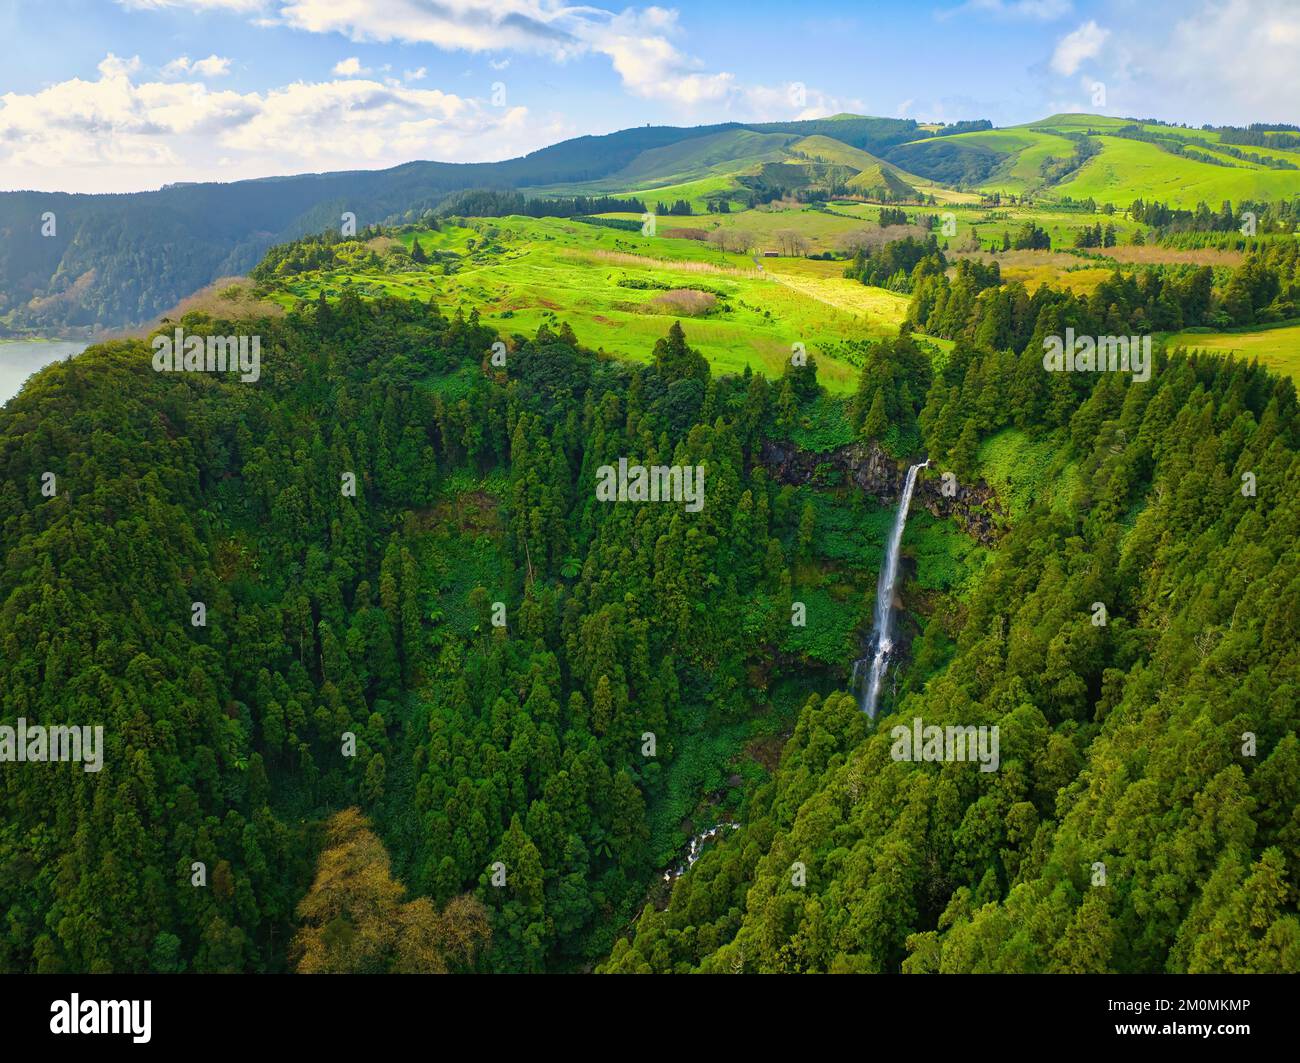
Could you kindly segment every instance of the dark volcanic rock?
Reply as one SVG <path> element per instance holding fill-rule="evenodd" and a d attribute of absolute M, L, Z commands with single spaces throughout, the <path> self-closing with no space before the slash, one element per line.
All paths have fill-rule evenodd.
<path fill-rule="evenodd" d="M 800 485 L 812 482 L 819 469 L 829 466 L 842 473 L 846 481 L 883 503 L 892 504 L 897 502 L 905 483 L 909 462 L 892 459 L 876 442 L 852 444 L 821 453 L 802 451 L 790 442 L 768 441 L 763 444 L 760 459 L 778 483 Z M 944 495 L 941 471 L 928 468 L 921 471 L 913 496 L 913 505 L 920 505 L 937 518 L 953 517 L 981 544 L 990 545 L 1004 532 L 1005 516 L 990 486 L 983 481 L 970 485 L 957 483 L 951 495 Z"/>

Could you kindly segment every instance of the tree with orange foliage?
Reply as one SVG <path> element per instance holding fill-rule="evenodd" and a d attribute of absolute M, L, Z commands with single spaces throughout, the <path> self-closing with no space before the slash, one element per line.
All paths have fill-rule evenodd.
<path fill-rule="evenodd" d="M 405 888 L 391 877 L 389 854 L 356 807 L 337 812 L 330 820 L 314 883 L 296 909 L 304 924 L 295 936 L 293 947 L 299 973 L 446 973 L 450 968 L 469 966 L 491 936 L 488 914 L 483 905 L 469 894 L 452 899 L 441 912 L 425 897 L 404 902 Z"/>

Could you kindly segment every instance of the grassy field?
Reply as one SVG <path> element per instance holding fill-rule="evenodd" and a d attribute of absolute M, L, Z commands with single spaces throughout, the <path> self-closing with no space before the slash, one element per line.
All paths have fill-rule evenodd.
<path fill-rule="evenodd" d="M 408 248 L 416 237 L 426 251 L 452 252 L 458 256 L 450 273 L 440 264 L 398 273 L 355 268 L 300 274 L 288 279 L 274 297 L 286 307 L 298 298 L 313 299 L 322 290 L 334 298 L 347 286 L 373 298 L 382 295 L 435 300 L 446 309 L 478 310 L 481 318 L 505 334 L 533 335 L 540 326 L 569 322 L 582 343 L 613 356 L 644 362 L 675 319 L 681 319 L 689 339 L 720 372 L 742 372 L 746 366 L 776 377 L 784 370 L 795 342 L 819 356 L 819 378 L 832 393 L 845 394 L 856 386 L 858 369 L 821 352 L 824 345 L 847 339 L 894 335 L 906 312 L 907 298 L 842 278 L 840 263 L 793 259 L 766 259 L 761 271 L 748 256 L 721 254 L 702 242 L 603 228 L 573 221 L 512 217 L 402 235 Z M 706 313 L 684 313 L 674 291 L 704 292 Z"/>
<path fill-rule="evenodd" d="M 1175 137 L 1201 148 L 1199 142 L 1219 143 L 1222 139 L 1220 132 L 1198 129 L 1185 130 L 1175 127 L 1162 126 L 1145 122 L 1141 127 L 1146 131 Z M 1278 148 L 1251 146 L 1240 147 L 1245 153 L 1274 158 L 1284 159 L 1300 165 L 1300 152 Z M 1214 152 L 1232 165 L 1248 167 L 1255 165 L 1247 161 L 1236 159 L 1226 153 Z"/>
<path fill-rule="evenodd" d="M 638 199 L 645 203 L 648 209 L 654 210 L 657 202 L 668 202 L 686 198 L 698 212 L 706 209 L 709 198 L 734 191 L 736 184 L 735 177 L 729 174 L 713 174 L 700 177 L 685 176 L 659 182 L 642 180 L 629 185 L 625 182 L 604 181 L 572 185 L 538 186 L 522 190 L 528 195 L 535 197 L 557 197 L 600 194 L 629 199 Z"/>
<path fill-rule="evenodd" d="M 1251 359 L 1258 358 L 1259 362 L 1300 382 L 1300 322 L 1289 322 L 1280 325 L 1258 329 L 1223 333 L 1189 331 L 1168 336 L 1168 347 L 1181 346 L 1224 352 L 1233 352 Z"/>
<path fill-rule="evenodd" d="M 669 227 L 679 224 L 709 229 L 716 227 L 747 231 L 758 239 L 753 250 L 760 255 L 765 250 L 780 250 L 775 234 L 781 230 L 796 230 L 808 241 L 809 249 L 814 252 L 837 250 L 848 233 L 872 226 L 864 220 L 837 216 L 810 208 L 793 210 L 760 208 L 727 214 L 702 215 L 691 218 L 659 218 L 660 227 Z"/>
<path fill-rule="evenodd" d="M 963 253 L 951 257 L 972 258 L 986 263 L 997 262 L 1004 283 L 1020 282 L 1031 293 L 1043 284 L 1049 284 L 1057 288 L 1066 288 L 1078 294 L 1089 294 L 1105 279 L 1112 275 L 1112 268 L 1103 265 L 1091 266 L 1086 259 L 1062 252 L 1021 250 L 995 254 L 987 253 Z"/>
<path fill-rule="evenodd" d="M 1028 221 L 1049 232 L 1054 250 L 1071 249 L 1080 230 L 1098 225 L 1113 225 L 1118 245 L 1128 245 L 1136 231 L 1148 232 L 1147 227 L 1132 220 L 1120 210 L 1110 215 L 1066 209 L 1050 204 L 992 206 L 979 204 L 977 195 L 967 194 L 971 202 L 941 202 L 935 206 L 903 207 L 911 222 L 951 212 L 957 227 L 955 236 L 947 238 L 936 232 L 942 244 L 945 240 L 951 250 L 958 252 L 966 250 L 970 234 L 974 233 L 984 249 L 1001 249 L 1004 233 L 1013 236 Z M 845 215 L 858 220 L 870 228 L 877 224 L 882 207 L 877 204 L 835 201 L 829 205 L 836 216 Z M 848 224 L 847 229 L 862 227 Z"/>
<path fill-rule="evenodd" d="M 1041 120 L 1027 124 L 1026 128 L 1050 132 L 1071 133 L 1081 133 L 1093 130 L 1117 129 L 1132 124 L 1129 119 L 1117 117 L 1084 113 L 1060 113 Z M 1153 128 L 1165 129 L 1169 127 L 1157 127 Z"/>
<path fill-rule="evenodd" d="M 1259 167 L 1223 156 L 1230 166 L 1219 166 L 1171 154 L 1153 144 L 1108 136 L 1100 136 L 1101 151 L 1068 180 L 1053 188 L 1054 193 L 1079 199 L 1091 197 L 1098 202 L 1127 206 L 1135 199 L 1156 200 L 1181 208 L 1192 208 L 1202 200 L 1216 209 L 1225 199 L 1237 204 L 1244 200 L 1267 200 L 1288 198 L 1300 192 L 1300 172 Z"/>
<path fill-rule="evenodd" d="M 969 231 L 973 230 L 984 247 L 1001 247 L 1002 235 L 1007 232 L 1014 238 L 1017 230 L 1028 221 L 1047 231 L 1051 238 L 1053 249 L 1062 250 L 1073 247 L 1078 233 L 1085 228 L 1113 226 L 1118 244 L 1130 243 L 1134 232 L 1147 229 L 1120 212 L 1109 215 L 1073 210 L 1066 210 L 1050 205 L 1036 204 L 1032 206 L 969 208 L 955 211 L 958 228 L 957 237 L 950 242 L 956 247 L 963 247 Z"/>

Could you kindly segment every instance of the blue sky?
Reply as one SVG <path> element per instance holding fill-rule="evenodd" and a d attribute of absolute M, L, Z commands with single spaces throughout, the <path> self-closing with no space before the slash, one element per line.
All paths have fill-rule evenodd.
<path fill-rule="evenodd" d="M 1067 109 L 1200 122 L 1300 121 L 1300 4 L 1292 0 L 823 0 L 700 0 L 678 5 L 567 5 L 551 0 L 0 0 L 0 34 L 6 58 L 0 73 L 0 187 L 125 192 L 179 180 L 227 180 L 284 173 L 387 166 L 419 157 L 467 161 L 507 158 L 571 136 L 651 123 L 676 124 L 811 117 L 843 111 L 934 120 L 985 118 L 1006 126 Z"/>

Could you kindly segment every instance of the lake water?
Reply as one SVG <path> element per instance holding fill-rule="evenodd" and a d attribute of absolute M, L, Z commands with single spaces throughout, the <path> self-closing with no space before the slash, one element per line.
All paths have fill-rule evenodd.
<path fill-rule="evenodd" d="M 64 359 L 85 349 L 88 344 L 84 342 L 55 340 L 10 340 L 0 339 L 0 404 L 5 403 L 20 391 L 27 378 L 38 370 L 55 361 Z"/>

